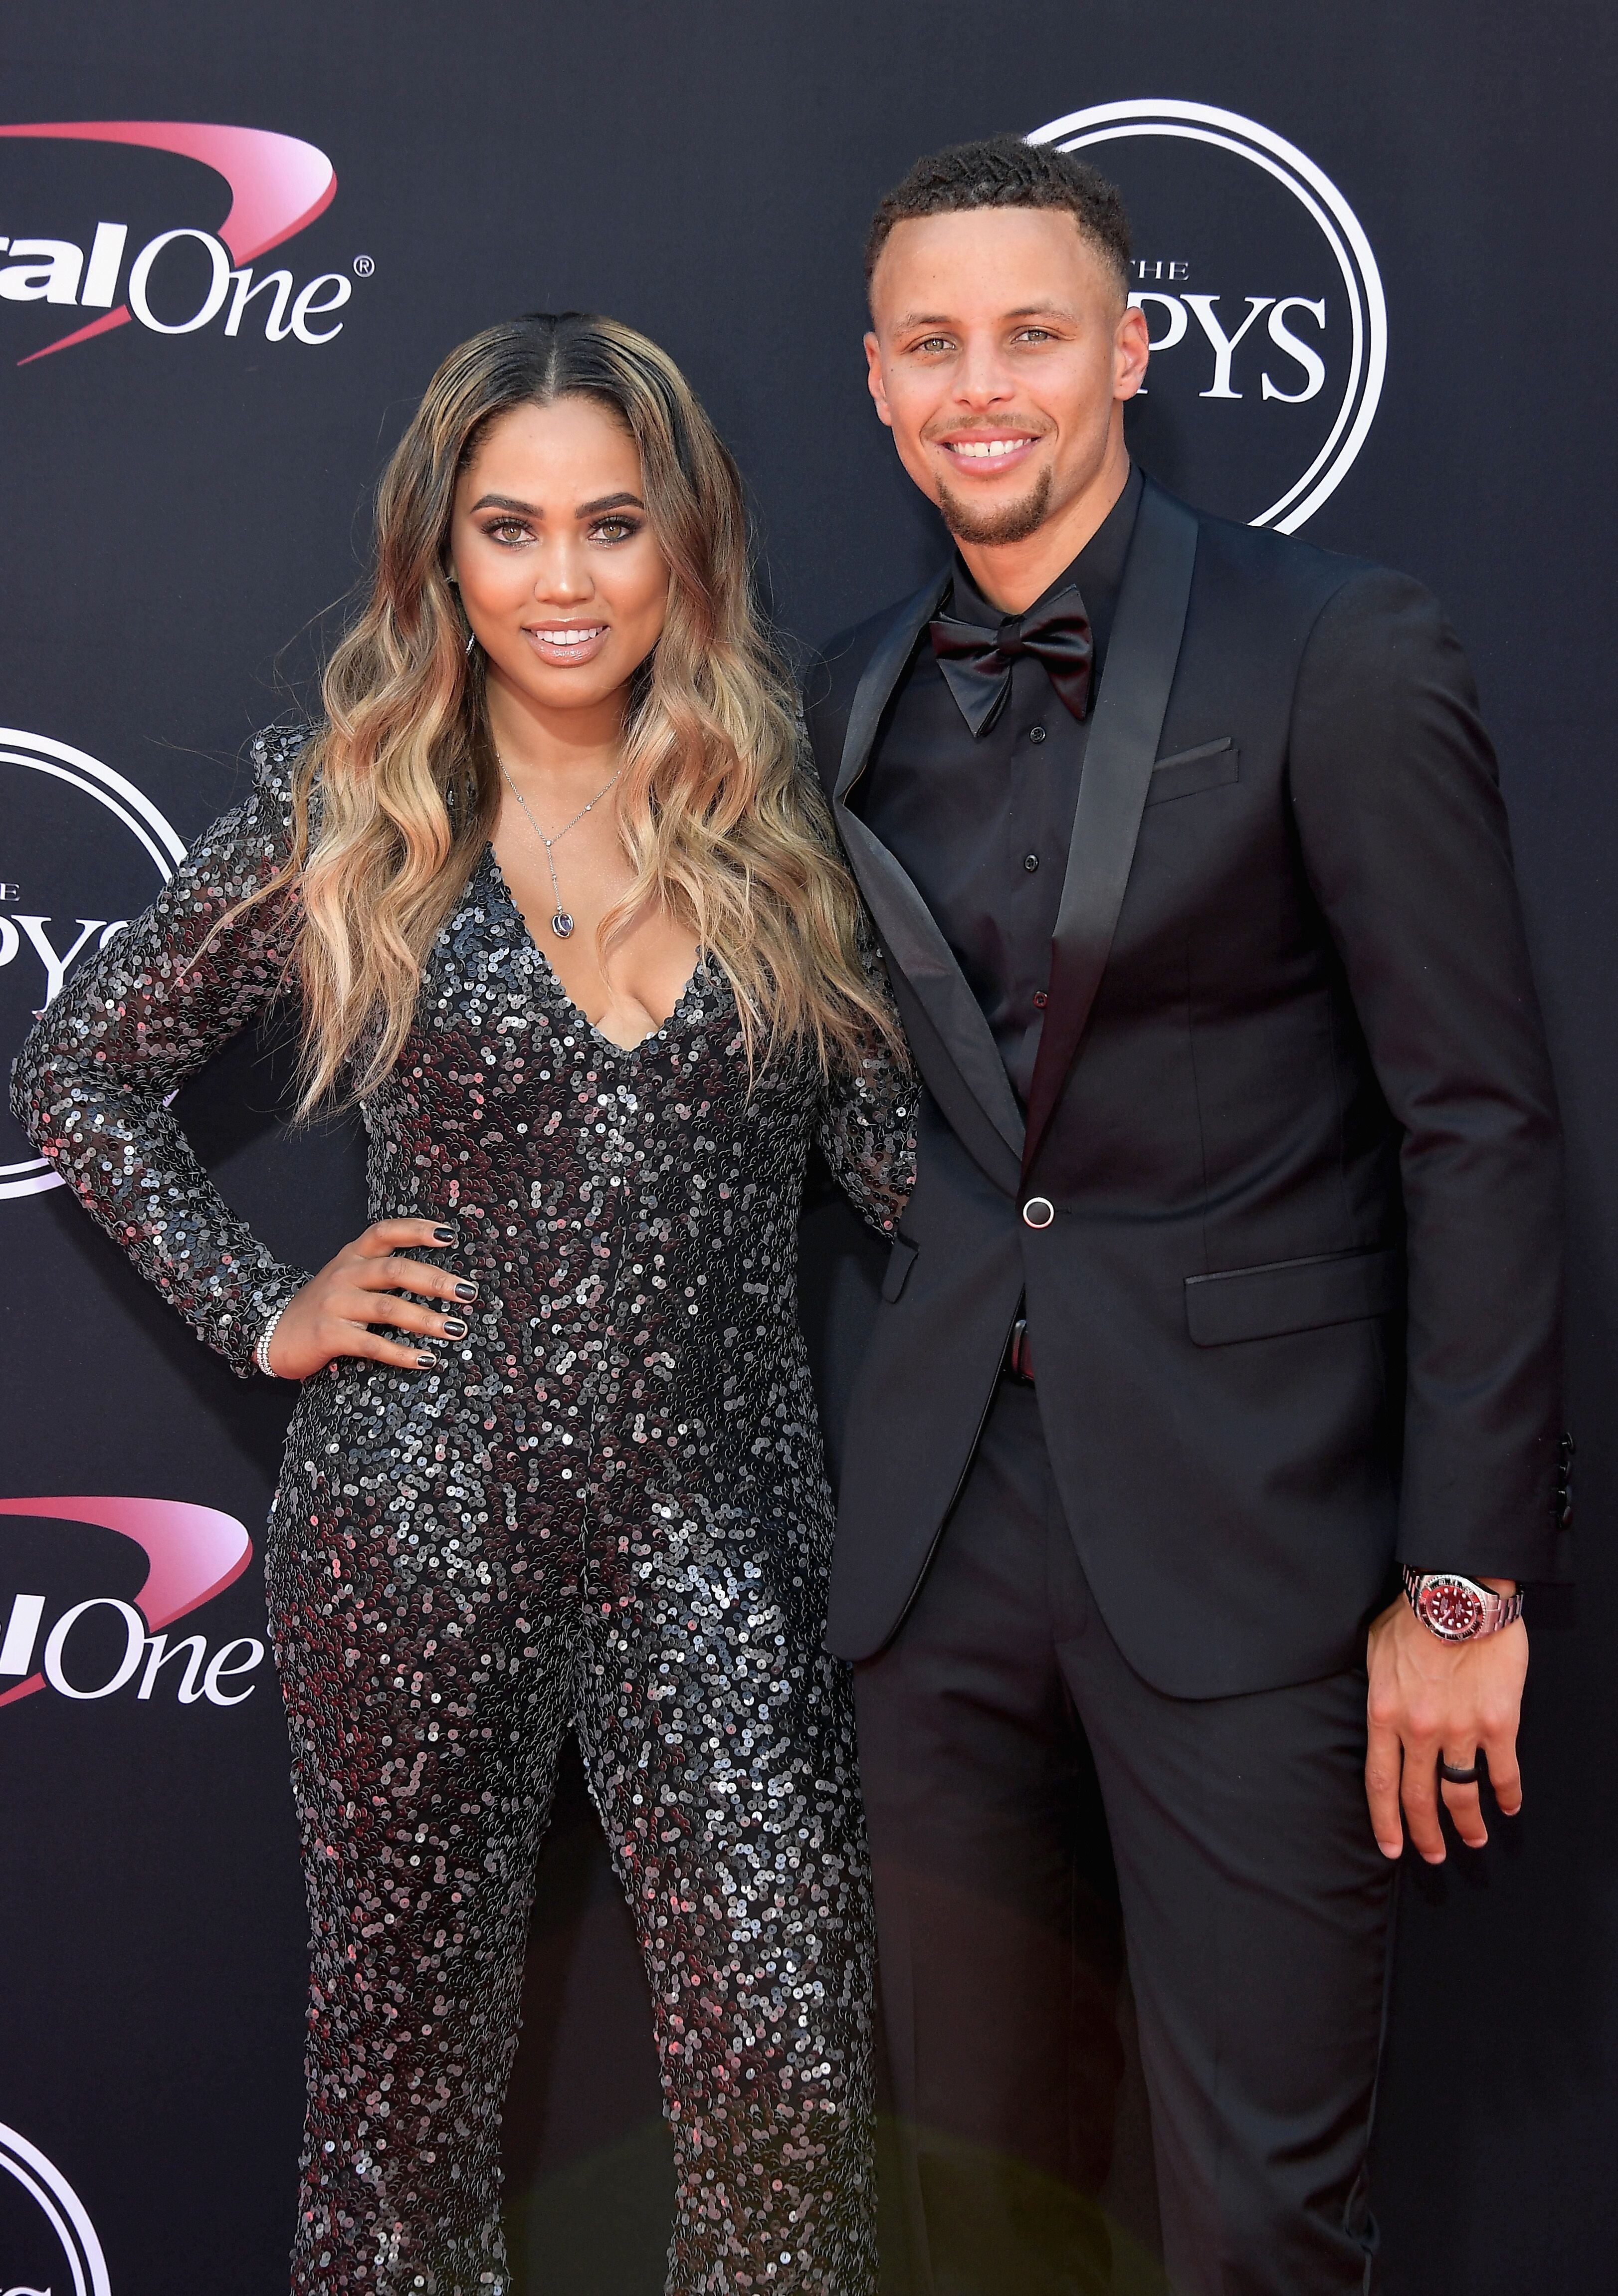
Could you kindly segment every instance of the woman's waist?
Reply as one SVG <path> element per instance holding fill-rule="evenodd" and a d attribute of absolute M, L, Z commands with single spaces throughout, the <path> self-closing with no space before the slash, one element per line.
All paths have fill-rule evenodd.
<path fill-rule="evenodd" d="M 468 1341 L 444 1345 L 433 1368 L 398 1366 L 359 1357 L 340 1357 L 304 1383 L 289 1433 L 288 1456 L 392 1463 L 375 1491 L 394 1500 L 471 1479 L 487 1488 L 546 1488 L 559 1500 L 588 1486 L 722 1491 L 732 1503 L 769 1510 L 823 1472 L 818 1416 L 801 1341 L 734 1372 L 688 1363 L 689 1376 L 670 1375 L 666 1360 L 635 1357 L 604 1335 L 598 1343 L 541 1363 L 483 1349 Z"/>

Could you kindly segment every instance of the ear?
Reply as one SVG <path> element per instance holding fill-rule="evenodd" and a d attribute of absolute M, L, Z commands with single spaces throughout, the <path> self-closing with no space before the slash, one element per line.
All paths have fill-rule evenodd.
<path fill-rule="evenodd" d="M 867 385 L 880 419 L 889 428 L 892 428 L 892 419 L 887 398 L 882 370 L 880 349 L 875 332 L 867 332 L 863 339 L 867 363 Z"/>
<path fill-rule="evenodd" d="M 1143 309 L 1133 304 L 1127 306 L 1116 329 L 1114 353 L 1114 398 L 1121 401 L 1132 398 L 1144 386 L 1150 349 L 1149 327 Z"/>

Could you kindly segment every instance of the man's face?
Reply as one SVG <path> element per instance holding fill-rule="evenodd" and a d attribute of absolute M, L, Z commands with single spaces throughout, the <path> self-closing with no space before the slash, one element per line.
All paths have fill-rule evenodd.
<path fill-rule="evenodd" d="M 1139 389 L 1146 361 L 1146 324 L 1139 311 L 1128 309 L 1117 276 L 1064 210 L 1000 208 L 944 214 L 898 223 L 884 245 L 872 283 L 873 330 L 866 338 L 871 392 L 907 471 L 962 542 L 988 545 L 1022 541 L 1080 496 L 1106 463 L 1115 408 Z"/>

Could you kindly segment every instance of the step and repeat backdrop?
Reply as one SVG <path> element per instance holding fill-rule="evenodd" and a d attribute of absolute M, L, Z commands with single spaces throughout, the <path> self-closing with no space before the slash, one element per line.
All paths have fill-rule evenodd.
<path fill-rule="evenodd" d="M 920 149 L 1006 127 L 1086 152 L 1125 188 L 1154 354 L 1132 442 L 1150 471 L 1220 512 L 1410 569 L 1441 592 L 1471 650 L 1499 743 L 1568 1124 L 1574 1227 L 1571 1366 L 1580 1475 L 1580 1587 L 1534 1603 L 1525 1816 L 1482 1856 L 1405 1877 L 1379 2138 L 1376 2198 L 1394 2296 L 1474 2296 L 1610 2286 L 1618 2274 L 1614 1572 L 1618 853 L 1608 525 L 1613 475 L 1609 26 L 1572 0 L 1377 0 L 1300 9 L 1272 0 L 1029 0 L 1010 14 L 940 1 L 441 6 L 9 1 L 0 31 L 0 1053 L 164 882 L 190 840 L 242 789 L 251 729 L 299 707 L 364 563 L 370 488 L 443 351 L 490 320 L 533 308 L 600 308 L 649 331 L 686 366 L 736 451 L 754 493 L 763 575 L 783 632 L 805 644 L 915 586 L 941 546 L 870 410 L 863 384 L 858 250 L 870 206 Z M 300 2115 L 304 1926 L 280 1710 L 266 1646 L 258 1553 L 290 1394 L 238 1383 L 148 1296 L 4 1119 L 0 1134 L 4 1453 L 0 1494 L 0 2287 L 11 2296 L 268 2296 L 283 2285 Z M 572 1805 L 545 1873 L 511 2144 L 523 2286 L 649 2294 L 659 2284 L 662 2165 L 644 2000 L 587 1823 Z M 353 1129 L 284 1130 L 285 1031 L 239 1044 L 180 1105 L 224 1188 L 284 1255 L 315 1265 L 364 1222 Z M 846 1221 L 821 1207 L 806 1226 L 805 1315 L 817 1346 L 858 1330 L 869 1271 Z"/>

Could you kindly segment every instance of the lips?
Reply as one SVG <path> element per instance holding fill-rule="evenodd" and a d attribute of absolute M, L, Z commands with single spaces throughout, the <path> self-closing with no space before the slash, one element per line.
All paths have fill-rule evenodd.
<path fill-rule="evenodd" d="M 523 634 L 536 652 L 547 661 L 573 667 L 595 658 L 602 649 L 609 632 L 609 625 L 595 622 L 525 627 Z"/>
<path fill-rule="evenodd" d="M 979 433 L 940 439 L 935 442 L 958 470 L 973 477 L 994 477 L 1028 459 L 1038 441 L 1034 435 L 1023 432 L 1006 434 Z"/>

